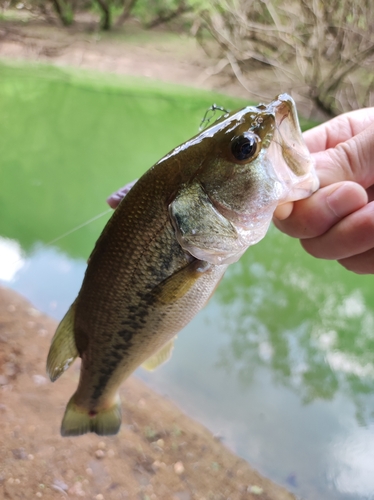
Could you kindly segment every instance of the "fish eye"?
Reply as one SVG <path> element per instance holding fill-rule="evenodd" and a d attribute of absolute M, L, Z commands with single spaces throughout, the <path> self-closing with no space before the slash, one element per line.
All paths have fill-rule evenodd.
<path fill-rule="evenodd" d="M 247 160 L 254 157 L 258 151 L 259 138 L 255 135 L 248 132 L 246 132 L 241 135 L 235 137 L 232 141 L 231 147 L 231 151 L 236 160 L 241 161 Z"/>

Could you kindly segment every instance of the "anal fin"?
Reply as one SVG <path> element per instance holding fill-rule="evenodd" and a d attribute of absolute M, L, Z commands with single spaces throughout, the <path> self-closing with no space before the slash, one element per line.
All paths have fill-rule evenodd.
<path fill-rule="evenodd" d="M 174 347 L 174 343 L 175 337 L 174 337 L 149 358 L 140 366 L 148 371 L 152 371 L 154 370 L 169 360 L 171 356 Z"/>
<path fill-rule="evenodd" d="M 78 351 L 75 343 L 74 332 L 75 303 L 73 303 L 59 325 L 52 340 L 51 346 L 47 358 L 47 372 L 52 382 L 53 382 L 71 365 L 78 355 Z"/>

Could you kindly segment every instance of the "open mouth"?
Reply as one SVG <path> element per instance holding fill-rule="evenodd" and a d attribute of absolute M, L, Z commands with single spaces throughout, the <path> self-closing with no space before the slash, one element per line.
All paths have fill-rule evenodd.
<path fill-rule="evenodd" d="M 268 156 L 280 181 L 285 186 L 285 193 L 280 202 L 295 201 L 309 196 L 319 188 L 319 181 L 314 168 L 314 161 L 304 141 L 297 116 L 295 103 L 291 97 L 286 94 L 282 94 L 275 99 L 268 107 L 274 112 L 276 126 L 273 139 L 268 151 Z"/>

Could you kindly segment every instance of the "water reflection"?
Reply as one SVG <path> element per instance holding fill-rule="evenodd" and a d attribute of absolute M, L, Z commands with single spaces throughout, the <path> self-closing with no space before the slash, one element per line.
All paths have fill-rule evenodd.
<path fill-rule="evenodd" d="M 139 375 L 160 392 L 169 394 L 180 406 L 221 436 L 225 442 L 267 476 L 286 485 L 305 499 L 360 500 L 372 497 L 374 472 L 370 474 L 372 462 L 374 390 L 374 309 L 371 277 L 354 276 L 336 264 L 318 261 L 307 256 L 296 243 L 272 229 L 264 241 L 250 249 L 240 262 L 231 267 L 210 303 L 179 336 L 171 361 L 152 374 L 139 371 Z M 60 320 L 76 296 L 86 265 L 86 260 L 105 222 L 103 218 L 62 239 L 52 248 L 43 245 L 103 211 L 106 196 L 120 186 L 137 177 L 158 158 L 196 131 L 204 109 L 218 98 L 207 94 L 187 96 L 184 90 L 146 91 L 133 85 L 124 89 L 73 82 L 67 74 L 54 70 L 51 78 L 47 70 L 7 70 L 0 66 L 0 136 L 0 185 L 0 280 L 23 294 L 39 308 Z"/>
<path fill-rule="evenodd" d="M 222 306 L 227 312 L 223 314 L 224 330 L 229 338 L 230 349 L 221 350 L 219 366 L 236 375 L 241 384 L 248 385 L 252 383 L 254 371 L 260 366 L 266 366 L 271 369 L 277 381 L 296 391 L 306 404 L 316 399 L 330 400 L 341 390 L 355 402 L 359 422 L 366 422 L 374 408 L 362 403 L 361 397 L 374 392 L 374 367 L 372 355 L 374 344 L 374 312 L 368 277 L 354 277 L 333 263 L 315 262 L 310 258 L 309 267 L 303 265 L 303 257 L 289 260 L 289 256 L 293 251 L 294 242 L 288 240 L 274 230 L 267 237 L 267 241 L 258 248 L 251 249 L 239 263 L 229 271 L 223 286 L 218 291 L 217 296 Z"/>
<path fill-rule="evenodd" d="M 75 298 L 81 284 L 86 266 L 86 262 L 82 259 L 72 259 L 56 248 L 46 247 L 39 243 L 34 246 L 21 260 L 16 253 L 2 252 L 1 269 L 15 271 L 0 273 L 0 283 L 17 291 L 30 300 L 36 308 L 57 319 L 61 319 Z M 19 242 L 6 240 L 6 248 L 20 249 Z M 0 253 L 3 247 L 3 239 L 0 239 Z"/>
<path fill-rule="evenodd" d="M 374 456 L 374 424 L 367 428 L 359 428 L 347 436 L 343 436 L 332 445 L 331 450 L 333 455 L 331 462 L 335 464 L 330 472 L 330 476 L 338 490 L 345 494 L 360 495 L 364 498 L 373 498 L 374 486 L 374 476 L 373 472 Z"/>
<path fill-rule="evenodd" d="M 0 237 L 0 280 L 11 281 L 14 277 L 18 270 L 24 266 L 25 262 L 22 256 L 22 251 L 21 247 L 17 241 L 11 240 L 7 238 Z"/>

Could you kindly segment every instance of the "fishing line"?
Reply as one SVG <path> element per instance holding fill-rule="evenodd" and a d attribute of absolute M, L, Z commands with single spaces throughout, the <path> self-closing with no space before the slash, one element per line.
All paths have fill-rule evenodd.
<path fill-rule="evenodd" d="M 199 127 L 199 131 L 201 131 L 208 126 L 210 122 L 213 118 L 216 112 L 216 111 L 220 111 L 223 113 L 227 114 L 230 112 L 229 111 L 222 107 L 215 104 L 214 104 L 208 108 L 205 113 L 203 119 L 202 119 Z M 211 117 L 208 116 L 209 113 L 213 113 Z M 220 120 L 218 118 L 216 121 Z M 203 124 L 206 123 L 206 125 Z"/>
<path fill-rule="evenodd" d="M 109 213 L 113 212 L 113 209 L 110 208 L 95 216 L 66 232 L 62 234 L 50 241 L 44 244 L 46 246 L 50 246 L 59 241 L 65 237 L 75 232 L 91 223 Z M 11 265 L 17 264 L 19 262 L 25 259 L 23 258 L 25 257 L 20 257 L 20 258 L 12 262 Z"/>
<path fill-rule="evenodd" d="M 50 241 L 44 244 L 47 246 L 49 246 L 55 243 L 65 237 L 73 233 L 100 218 L 109 213 L 114 211 L 110 208 L 95 216 L 81 224 Z"/>

